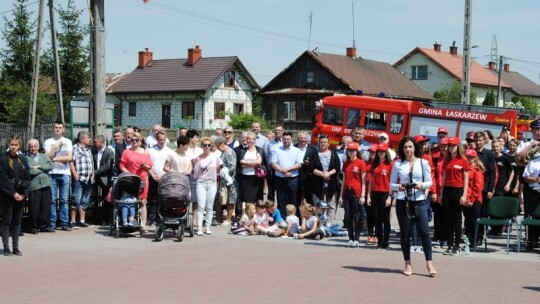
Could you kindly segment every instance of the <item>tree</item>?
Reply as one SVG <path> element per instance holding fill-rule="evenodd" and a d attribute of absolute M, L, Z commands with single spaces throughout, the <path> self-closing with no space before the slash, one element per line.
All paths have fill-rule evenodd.
<path fill-rule="evenodd" d="M 57 10 L 59 17 L 60 30 L 57 34 L 58 39 L 60 75 L 62 84 L 63 102 L 65 110 L 69 109 L 69 102 L 72 96 L 79 94 L 85 88 L 90 88 L 89 65 L 89 51 L 88 46 L 85 42 L 86 32 L 80 21 L 82 10 L 77 10 L 73 0 L 68 0 L 66 7 L 64 8 L 60 6 Z M 50 77 L 54 77 L 54 63 L 51 55 L 53 51 L 49 51 L 44 53 L 44 73 Z"/>
<path fill-rule="evenodd" d="M 5 27 L 2 31 L 3 38 L 6 43 L 6 48 L 0 51 L 0 59 L 2 63 L 2 80 L 13 81 L 21 81 L 30 83 L 32 79 L 36 22 L 30 22 L 31 14 L 26 10 L 25 0 L 15 0 L 13 12 L 13 19 L 11 20 L 4 16 Z"/>
<path fill-rule="evenodd" d="M 488 91 L 486 94 L 486 96 L 482 104 L 482 105 L 487 106 L 496 106 L 496 98 L 492 90 L 488 90 Z"/>
<path fill-rule="evenodd" d="M 512 104 L 507 105 L 510 107 L 521 108 L 523 108 L 528 109 L 534 117 L 538 116 L 540 113 L 539 105 L 530 97 L 520 96 L 514 96 L 512 99 Z"/>
<path fill-rule="evenodd" d="M 436 91 L 433 95 L 435 100 L 444 102 L 455 103 L 461 103 L 461 96 L 462 92 L 461 88 L 461 84 L 457 79 L 451 84 L 447 84 L 441 89 Z M 476 94 L 475 90 L 471 87 L 470 94 L 470 100 L 471 104 L 476 104 Z"/>
<path fill-rule="evenodd" d="M 31 86 L 29 82 L 12 80 L 10 81 L 4 81 L 0 82 L 0 90 L 1 94 L 0 98 L 5 101 L 2 105 L 2 111 L 0 111 L 0 121 L 11 123 L 25 123 L 28 119 L 28 107 L 31 91 Z M 47 123 L 53 122 L 56 115 L 56 106 L 55 101 L 52 95 L 44 92 L 39 92 L 38 94 L 36 112 L 36 124 Z"/>

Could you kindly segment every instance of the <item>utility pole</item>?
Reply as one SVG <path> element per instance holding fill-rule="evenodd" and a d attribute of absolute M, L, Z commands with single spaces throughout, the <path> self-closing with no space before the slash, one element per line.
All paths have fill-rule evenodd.
<path fill-rule="evenodd" d="M 54 0 L 48 0 L 50 19 L 51 35 L 53 52 L 54 66 L 54 71 L 56 91 L 57 105 L 57 110 L 58 112 L 57 117 L 61 122 L 65 124 L 64 112 L 62 90 L 61 81 L 61 77 L 59 63 L 58 47 L 54 13 Z"/>
<path fill-rule="evenodd" d="M 92 69 L 91 77 L 92 81 L 91 90 L 91 99 L 89 105 L 89 123 L 95 128 L 90 128 L 90 132 L 92 136 L 99 134 L 106 135 L 106 106 L 105 77 L 105 42 L 104 11 L 104 0 L 91 0 L 91 45 Z"/>
<path fill-rule="evenodd" d="M 497 98 L 497 106 L 499 107 L 503 107 L 504 105 L 504 101 L 502 100 L 500 100 L 501 92 L 502 94 L 501 80 L 502 72 L 503 60 L 503 56 L 501 55 L 499 60 L 498 73 L 498 79 Z"/>
<path fill-rule="evenodd" d="M 38 20 L 35 49 L 35 53 L 32 78 L 31 97 L 29 110 L 28 123 L 28 130 L 29 138 L 33 138 L 35 131 L 35 119 L 37 103 L 37 97 L 39 84 L 40 66 L 40 53 L 42 34 L 43 23 L 43 19 L 45 0 L 40 0 L 39 3 L 38 16 Z"/>
<path fill-rule="evenodd" d="M 461 104 L 470 104 L 470 52 L 471 48 L 470 43 L 470 31 L 472 19 L 472 0 L 465 0 L 464 28 L 464 38 L 463 49 L 464 47 L 463 55 L 462 78 L 462 88 Z"/>
<path fill-rule="evenodd" d="M 311 37 L 312 29 L 313 13 L 314 12 L 310 12 L 309 19 L 310 26 L 309 29 L 308 47 L 308 52 L 310 49 Z"/>

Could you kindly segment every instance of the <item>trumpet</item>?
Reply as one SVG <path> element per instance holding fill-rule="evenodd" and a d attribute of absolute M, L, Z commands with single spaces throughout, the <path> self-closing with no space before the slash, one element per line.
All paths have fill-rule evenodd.
<path fill-rule="evenodd" d="M 535 147 L 531 148 L 527 154 L 525 155 L 523 160 L 525 164 L 528 164 L 530 160 L 536 159 L 536 158 L 540 157 L 540 145 L 536 145 Z"/>

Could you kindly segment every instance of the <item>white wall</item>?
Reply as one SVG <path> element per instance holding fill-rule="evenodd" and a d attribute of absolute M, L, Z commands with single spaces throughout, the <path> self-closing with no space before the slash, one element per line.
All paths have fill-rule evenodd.
<path fill-rule="evenodd" d="M 396 67 L 399 71 L 410 79 L 411 77 L 411 67 L 414 66 L 428 65 L 428 80 L 411 80 L 426 91 L 432 95 L 438 90 L 444 87 L 445 85 L 450 84 L 454 81 L 454 78 L 444 70 L 427 58 L 419 53 L 413 55 L 400 65 Z"/>

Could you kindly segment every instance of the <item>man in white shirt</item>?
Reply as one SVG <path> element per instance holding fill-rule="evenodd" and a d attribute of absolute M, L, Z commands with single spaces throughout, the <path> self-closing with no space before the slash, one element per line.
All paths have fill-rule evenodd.
<path fill-rule="evenodd" d="M 70 231 L 68 214 L 69 210 L 68 203 L 68 199 L 71 182 L 70 162 L 72 161 L 73 146 L 71 140 L 62 136 L 65 130 L 63 122 L 55 122 L 53 127 L 54 129 L 54 137 L 47 139 L 44 143 L 45 152 L 53 162 L 53 168 L 49 173 L 51 180 L 51 184 L 52 200 L 50 218 L 50 228 L 55 229 L 57 222 L 57 203 L 60 210 L 60 222 L 62 231 Z"/>
<path fill-rule="evenodd" d="M 266 151 L 266 146 L 267 146 L 269 142 L 267 138 L 264 135 L 260 134 L 261 128 L 261 126 L 259 122 L 253 122 L 252 125 L 252 130 L 255 134 L 256 135 L 255 146 L 259 147 L 265 151 Z"/>
<path fill-rule="evenodd" d="M 295 204 L 298 208 L 297 192 L 299 181 L 299 169 L 301 168 L 302 160 L 300 149 L 292 145 L 292 133 L 288 131 L 283 133 L 282 139 L 284 145 L 274 148 L 271 160 L 271 166 L 275 171 L 275 183 L 277 195 L 278 208 L 282 214 L 286 214 L 286 204 Z"/>
<path fill-rule="evenodd" d="M 152 169 L 148 171 L 149 175 L 148 210 L 148 216 L 146 225 L 149 226 L 155 221 L 156 217 L 157 206 L 158 192 L 158 184 L 162 177 L 165 173 L 163 169 L 165 162 L 167 158 L 168 154 L 174 152 L 166 146 L 167 136 L 166 138 L 166 133 L 162 131 L 158 131 L 156 137 L 156 144 L 150 150 L 150 154 L 153 164 Z"/>

